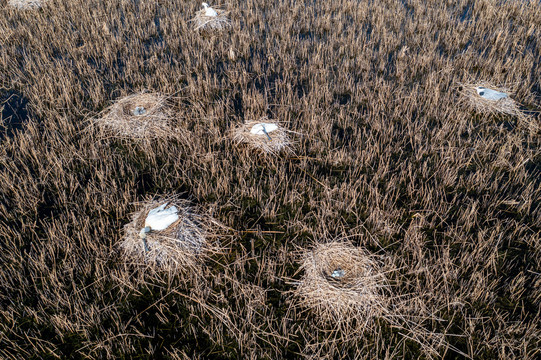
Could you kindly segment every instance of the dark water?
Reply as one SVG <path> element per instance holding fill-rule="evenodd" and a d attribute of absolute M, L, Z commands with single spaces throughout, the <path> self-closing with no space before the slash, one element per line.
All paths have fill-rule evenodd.
<path fill-rule="evenodd" d="M 23 131 L 23 124 L 27 121 L 28 115 L 27 106 L 28 100 L 15 90 L 0 92 L 0 140 L 3 140 L 6 136 L 11 138 L 19 131 Z"/>

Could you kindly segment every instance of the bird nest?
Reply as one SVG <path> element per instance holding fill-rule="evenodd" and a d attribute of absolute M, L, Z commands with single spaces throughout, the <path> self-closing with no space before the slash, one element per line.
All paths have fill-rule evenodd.
<path fill-rule="evenodd" d="M 205 15 L 205 9 L 198 11 L 195 16 L 191 21 L 193 25 L 194 30 L 199 31 L 219 31 L 227 29 L 231 27 L 231 23 L 228 17 L 229 13 L 228 11 L 223 10 L 213 7 L 217 14 L 216 16 L 209 16 Z"/>
<path fill-rule="evenodd" d="M 389 291 L 386 278 L 378 261 L 361 248 L 356 247 L 349 243 L 337 241 L 319 245 L 304 254 L 301 267 L 304 274 L 295 292 L 301 306 L 314 313 L 319 321 L 338 327 L 346 327 L 354 321 L 357 329 L 363 329 L 370 324 L 371 320 L 387 314 L 390 301 Z"/>
<path fill-rule="evenodd" d="M 252 128 L 256 125 L 261 123 L 267 118 L 264 118 L 258 121 L 249 121 L 233 129 L 232 136 L 233 141 L 238 145 L 244 145 L 252 149 L 268 155 L 276 155 L 282 152 L 287 153 L 293 153 L 293 143 L 289 135 L 292 131 L 287 130 L 280 125 L 275 123 L 277 129 L 267 134 L 255 134 L 251 132 Z"/>
<path fill-rule="evenodd" d="M 492 115 L 503 114 L 513 116 L 520 116 L 523 114 L 520 109 L 521 104 L 511 98 L 513 91 L 508 88 L 495 86 L 486 82 L 479 82 L 477 83 L 460 83 L 459 85 L 461 94 L 465 103 L 474 108 L 477 112 Z M 497 100 L 486 99 L 479 95 L 476 89 L 478 87 L 483 87 L 505 93 L 509 96 L 508 97 Z"/>
<path fill-rule="evenodd" d="M 168 104 L 167 97 L 154 93 L 146 93 L 144 92 L 124 97 L 118 100 L 111 106 L 104 111 L 101 118 L 95 120 L 96 124 L 107 133 L 119 138 L 140 139 L 152 139 L 173 137 L 178 134 L 178 130 L 171 127 L 171 120 L 173 113 Z"/>
<path fill-rule="evenodd" d="M 142 203 L 140 209 L 132 214 L 132 221 L 124 226 L 125 236 L 119 245 L 124 255 L 137 261 L 170 270 L 185 269 L 193 269 L 202 259 L 210 248 L 207 238 L 209 237 L 214 220 L 205 218 L 194 213 L 188 205 L 188 202 L 177 197 L 168 197 Z M 140 232 L 145 226 L 145 221 L 150 210 L 166 202 L 169 206 L 177 206 L 179 219 L 164 230 L 149 232 L 144 240 L 140 236 Z"/>
<path fill-rule="evenodd" d="M 8 5 L 17 9 L 22 10 L 33 9 L 37 9 L 41 8 L 43 4 L 46 0 L 8 0 Z"/>

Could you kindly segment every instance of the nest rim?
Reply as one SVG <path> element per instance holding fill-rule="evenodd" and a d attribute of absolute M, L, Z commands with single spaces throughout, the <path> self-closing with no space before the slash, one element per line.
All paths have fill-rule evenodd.
<path fill-rule="evenodd" d="M 282 153 L 289 154 L 293 154 L 294 143 L 291 139 L 289 135 L 295 133 L 285 128 L 284 128 L 280 122 L 274 121 L 270 121 L 268 118 L 264 117 L 258 120 L 248 120 L 232 129 L 230 135 L 235 145 L 242 146 L 242 145 L 266 155 L 276 156 Z M 251 133 L 252 127 L 263 122 L 271 123 L 277 125 L 277 129 L 269 133 L 270 141 L 266 135 L 255 134 Z"/>
<path fill-rule="evenodd" d="M 170 106 L 168 97 L 159 93 L 155 93 L 143 91 L 122 97 L 114 101 L 112 105 L 103 110 L 98 118 L 94 119 L 94 123 L 102 130 L 106 133 L 118 138 L 140 140 L 176 137 L 178 129 L 172 127 L 173 111 Z M 138 109 L 145 111 L 141 114 L 135 114 L 135 110 Z"/>
<path fill-rule="evenodd" d="M 354 319 L 366 323 L 375 318 L 387 315 L 391 296 L 389 292 L 389 286 L 381 265 L 377 258 L 362 248 L 353 246 L 349 241 L 334 241 L 329 243 L 319 244 L 309 250 L 305 251 L 302 257 L 301 268 L 305 272 L 294 292 L 302 307 L 315 313 L 321 321 L 339 326 Z M 331 275 L 338 267 L 345 272 L 343 278 L 335 279 Z"/>
<path fill-rule="evenodd" d="M 197 11 L 195 16 L 189 21 L 193 23 L 193 31 L 219 31 L 228 29 L 232 27 L 231 20 L 227 17 L 230 13 L 229 11 L 223 10 L 216 6 L 211 6 L 216 12 L 218 16 L 209 16 L 205 15 L 205 9 L 201 9 Z"/>
<path fill-rule="evenodd" d="M 207 237 L 209 231 L 204 225 L 204 220 L 202 216 L 195 213 L 187 200 L 181 199 L 177 196 L 167 196 L 134 204 L 139 208 L 131 214 L 131 221 L 124 225 L 123 236 L 119 246 L 124 257 L 133 260 L 137 263 L 149 265 L 158 268 L 178 270 L 179 269 L 193 269 L 204 260 L 209 246 Z M 140 231 L 144 226 L 149 211 L 163 204 L 168 203 L 167 207 L 177 206 L 179 218 L 165 230 L 148 232 L 144 241 L 139 236 Z"/>
<path fill-rule="evenodd" d="M 520 110 L 521 104 L 512 98 L 515 93 L 513 87 L 501 86 L 497 86 L 487 81 L 474 81 L 470 82 L 458 83 L 459 92 L 464 102 L 471 107 L 477 112 L 492 115 L 496 115 L 500 114 L 519 117 L 523 115 L 522 111 Z M 508 97 L 497 100 L 486 99 L 480 96 L 477 92 L 477 87 L 483 87 L 500 92 L 506 93 Z"/>

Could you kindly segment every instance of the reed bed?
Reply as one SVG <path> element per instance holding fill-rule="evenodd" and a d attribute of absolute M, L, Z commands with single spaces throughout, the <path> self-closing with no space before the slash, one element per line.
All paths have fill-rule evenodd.
<path fill-rule="evenodd" d="M 16 94 L 27 113 L 16 130 L 0 139 L 0 358 L 224 358 L 292 358 L 412 359 L 423 358 L 527 359 L 539 358 L 541 289 L 541 165 L 539 129 L 522 127 L 520 117 L 476 112 L 462 104 L 457 84 L 487 80 L 494 84 L 517 84 L 512 97 L 527 109 L 532 122 L 539 122 L 540 84 L 541 5 L 536 1 L 463 0 L 442 2 L 384 0 L 377 3 L 347 0 L 298 2 L 284 0 L 229 2 L 231 29 L 216 36 L 201 36 L 190 21 L 199 3 L 175 1 L 51 0 L 38 11 L 19 11 L 6 5 L 0 15 L 0 93 L 2 122 L 9 117 L 10 94 Z M 378 274 L 384 273 L 389 289 L 376 285 L 372 290 L 372 309 L 380 303 L 388 315 L 359 306 L 349 308 L 359 316 L 367 312 L 368 326 L 342 326 L 365 331 L 336 331 L 335 325 L 296 303 L 301 297 L 292 296 L 305 276 L 298 254 L 328 239 L 347 238 Z M 207 243 L 220 239 L 220 251 L 207 251 L 196 271 L 169 271 L 136 257 L 128 259 L 119 247 L 138 203 L 157 194 L 186 194 L 194 213 L 213 218 L 225 227 L 206 236 Z M 184 137 L 118 136 L 87 120 L 104 117 L 115 101 L 147 89 L 166 98 L 167 132 L 177 127 Z M 270 166 L 263 166 L 259 152 L 245 145 L 249 158 L 227 134 L 239 124 L 263 116 L 279 120 L 294 141 L 294 155 L 284 154 Z M 344 288 L 323 283 L 330 290 L 348 292 Z"/>

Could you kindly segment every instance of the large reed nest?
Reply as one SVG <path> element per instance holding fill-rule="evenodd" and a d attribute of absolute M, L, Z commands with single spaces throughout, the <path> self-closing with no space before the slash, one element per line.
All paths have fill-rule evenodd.
<path fill-rule="evenodd" d="M 151 200 L 140 204 L 139 209 L 132 214 L 132 221 L 124 226 L 124 237 L 120 244 L 120 248 L 125 256 L 138 262 L 168 270 L 187 270 L 194 269 L 205 257 L 209 251 L 215 248 L 208 240 L 217 222 L 209 217 L 199 215 L 193 212 L 187 201 L 174 196 Z M 150 210 L 168 202 L 168 206 L 177 206 L 179 219 L 163 231 L 152 231 L 145 236 L 146 245 L 140 235 L 141 229 L 145 227 L 145 220 Z"/>
<path fill-rule="evenodd" d="M 494 115 L 503 114 L 513 116 L 524 116 L 523 112 L 520 110 L 521 104 L 511 98 L 513 94 L 513 89 L 505 87 L 499 87 L 487 82 L 478 82 L 474 83 L 460 83 L 459 85 L 461 94 L 463 98 L 463 102 L 470 106 L 477 112 L 490 115 Z M 508 94 L 509 97 L 498 100 L 491 100 L 483 98 L 478 94 L 476 88 L 479 87 L 483 87 Z"/>
<path fill-rule="evenodd" d="M 257 121 L 248 121 L 232 130 L 231 137 L 236 145 L 246 146 L 251 149 L 267 155 L 277 155 L 281 153 L 289 154 L 293 153 L 293 143 L 289 135 L 291 131 L 287 130 L 278 123 L 274 123 L 279 127 L 267 135 L 263 134 L 254 134 L 250 132 L 253 126 L 263 122 L 268 122 L 268 119 L 264 118 Z"/>
<path fill-rule="evenodd" d="M 150 93 L 143 92 L 121 98 L 103 112 L 101 117 L 95 120 L 96 124 L 106 133 L 118 138 L 135 139 L 147 139 L 168 138 L 178 136 L 178 130 L 172 127 L 171 120 L 173 117 L 173 112 L 168 104 L 167 97 L 156 93 Z"/>
<path fill-rule="evenodd" d="M 190 20 L 193 24 L 194 30 L 199 31 L 218 31 L 225 30 L 231 27 L 231 23 L 228 17 L 229 13 L 228 11 L 222 10 L 213 5 L 213 9 L 217 12 L 217 16 L 209 16 L 205 15 L 205 9 L 204 8 L 197 12 L 194 18 Z"/>
<path fill-rule="evenodd" d="M 338 328 L 349 328 L 354 323 L 357 330 L 369 328 L 374 318 L 383 317 L 388 313 L 391 298 L 385 275 L 380 264 L 376 258 L 370 255 L 363 249 L 344 241 L 336 241 L 331 243 L 321 244 L 303 254 L 301 269 L 304 274 L 295 292 L 301 306 L 310 311 L 315 317 L 317 321 Z"/>
<path fill-rule="evenodd" d="M 38 9 L 42 7 L 43 5 L 47 0 L 8 0 L 8 5 L 17 9 L 21 10 Z"/>

